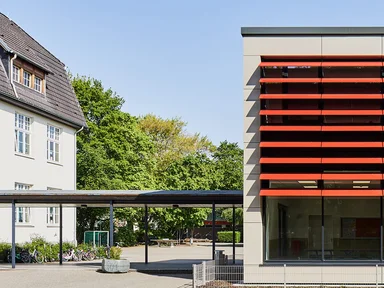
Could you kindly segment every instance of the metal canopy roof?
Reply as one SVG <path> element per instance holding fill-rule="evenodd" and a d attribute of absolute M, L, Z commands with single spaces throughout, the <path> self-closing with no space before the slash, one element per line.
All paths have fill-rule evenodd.
<path fill-rule="evenodd" d="M 13 200 L 18 204 L 31 204 L 35 205 L 54 204 L 62 204 L 66 206 L 78 206 L 101 207 L 108 206 L 112 200 L 115 207 L 127 207 L 142 206 L 146 205 L 154 207 L 162 207 L 178 205 L 180 207 L 210 207 L 214 202 L 217 206 L 230 207 L 234 206 L 241 207 L 243 202 L 243 192 L 238 190 L 144 190 L 50 190 L 0 190 L 0 204 L 10 204 Z"/>

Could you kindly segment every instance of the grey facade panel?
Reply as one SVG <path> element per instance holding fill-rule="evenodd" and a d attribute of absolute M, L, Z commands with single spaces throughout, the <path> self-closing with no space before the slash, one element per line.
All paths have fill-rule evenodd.
<path fill-rule="evenodd" d="M 241 27 L 241 33 L 243 37 L 252 36 L 282 36 L 305 35 L 347 35 L 384 35 L 384 27 Z"/>
<path fill-rule="evenodd" d="M 10 59 L 8 54 L 0 45 L 0 57 L 6 73 L 9 78 L 9 59 Z"/>

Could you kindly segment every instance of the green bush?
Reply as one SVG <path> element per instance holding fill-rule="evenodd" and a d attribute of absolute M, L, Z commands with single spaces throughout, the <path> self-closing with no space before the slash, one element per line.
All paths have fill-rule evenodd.
<path fill-rule="evenodd" d="M 36 249 L 46 262 L 53 262 L 59 260 L 59 252 L 60 248 L 58 243 L 53 243 L 47 242 L 42 236 L 35 236 L 31 237 L 31 241 L 20 244 L 16 244 L 16 253 L 20 253 L 23 249 L 27 250 L 31 253 Z M 104 258 L 108 256 L 106 247 L 99 247 L 93 248 L 93 246 L 89 244 L 84 243 L 80 244 L 76 247 L 73 243 L 67 242 L 63 242 L 63 253 L 72 249 L 82 250 L 86 252 L 89 251 L 94 251 L 97 258 Z M 7 262 L 7 257 L 11 250 L 11 244 L 4 242 L 0 242 L 0 262 Z M 122 252 L 121 248 L 117 247 L 112 247 L 111 251 L 110 251 L 112 259 L 119 259 Z"/>
<path fill-rule="evenodd" d="M 137 234 L 134 232 L 133 231 L 131 227 L 127 226 L 123 227 L 119 227 L 118 232 L 117 231 L 115 241 L 120 243 L 122 243 L 118 245 L 125 246 L 133 246 L 136 242 L 137 244 Z"/>
<path fill-rule="evenodd" d="M 216 234 L 218 235 L 218 240 L 219 242 L 228 243 L 232 243 L 233 239 L 233 232 L 231 231 L 220 231 Z M 240 241 L 241 234 L 239 231 L 235 231 L 235 243 L 239 243 Z"/>
<path fill-rule="evenodd" d="M 106 247 L 100 246 L 101 247 L 96 247 L 96 257 L 99 258 L 103 258 L 107 257 L 107 251 Z"/>
<path fill-rule="evenodd" d="M 75 249 L 76 246 L 72 243 L 70 242 L 63 242 L 63 251 L 67 251 L 73 249 Z"/>
<path fill-rule="evenodd" d="M 119 260 L 121 256 L 122 252 L 122 248 L 114 246 L 110 248 L 110 253 L 109 258 L 112 259 Z"/>
<path fill-rule="evenodd" d="M 93 249 L 93 246 L 91 244 L 85 243 L 80 243 L 82 244 L 78 244 L 77 249 L 79 250 L 88 251 Z"/>
<path fill-rule="evenodd" d="M 8 253 L 11 249 L 11 244 L 3 242 L 1 242 L 0 245 L 0 261 L 4 261 L 5 262 L 7 261 L 7 257 Z"/>

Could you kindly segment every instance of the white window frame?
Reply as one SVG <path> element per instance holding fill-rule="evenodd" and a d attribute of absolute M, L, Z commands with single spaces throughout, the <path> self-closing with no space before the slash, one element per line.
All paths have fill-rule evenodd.
<path fill-rule="evenodd" d="M 30 155 L 31 155 L 31 141 L 32 135 L 31 130 L 32 122 L 32 118 L 22 114 L 15 112 L 15 152 L 19 154 Z M 21 145 L 21 150 L 20 147 L 20 143 Z"/>
<path fill-rule="evenodd" d="M 32 76 L 33 75 L 29 72 L 25 70 L 23 72 L 23 85 L 27 87 L 31 88 Z M 28 79 L 28 86 L 26 83 L 26 79 Z M 26 77 L 26 75 L 29 75 L 29 77 Z"/>
<path fill-rule="evenodd" d="M 48 207 L 47 210 L 47 220 L 46 218 L 47 225 L 52 226 L 54 225 L 55 226 L 59 225 L 59 207 Z"/>
<path fill-rule="evenodd" d="M 59 207 L 55 206 L 56 207 L 48 207 L 47 209 L 47 213 L 46 220 L 47 226 L 55 226 L 59 225 L 60 218 L 59 211 Z M 61 189 L 49 187 L 47 187 L 47 190 L 61 190 Z M 51 221 L 52 218 L 52 223 Z"/>
<path fill-rule="evenodd" d="M 36 76 L 34 78 L 34 90 L 40 93 L 42 92 L 42 82 L 43 82 L 41 78 Z M 39 88 L 40 89 L 35 88 L 38 86 Z M 39 82 L 39 83 L 37 86 L 37 82 Z"/>
<path fill-rule="evenodd" d="M 30 224 L 31 222 L 31 212 L 30 207 L 16 207 L 15 216 L 15 223 L 18 224 Z M 28 184 L 20 183 L 16 182 L 15 185 L 15 190 L 30 190 L 32 187 L 32 185 Z"/>
<path fill-rule="evenodd" d="M 13 81 L 20 83 L 20 73 L 21 69 L 18 66 L 14 65 L 13 64 L 12 73 L 12 77 Z M 16 72 L 18 73 L 15 73 Z"/>
<path fill-rule="evenodd" d="M 60 151 L 61 147 L 60 142 L 61 132 L 61 128 L 55 126 L 50 124 L 47 124 L 47 160 L 51 162 L 60 163 L 61 158 Z"/>

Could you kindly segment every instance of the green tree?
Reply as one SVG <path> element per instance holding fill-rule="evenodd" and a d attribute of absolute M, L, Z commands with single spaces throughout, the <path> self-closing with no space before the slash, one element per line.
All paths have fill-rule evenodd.
<path fill-rule="evenodd" d="M 219 146 L 213 154 L 216 170 L 218 180 L 217 181 L 218 184 L 217 189 L 224 190 L 243 190 L 243 150 L 239 147 L 237 143 L 230 143 L 226 141 L 221 142 Z M 219 209 L 218 213 L 221 213 L 221 216 L 229 222 L 232 222 L 232 217 L 233 211 L 231 207 L 226 209 Z M 243 208 L 235 208 L 236 222 L 236 226 L 242 225 L 243 221 Z"/>
<path fill-rule="evenodd" d="M 218 184 L 217 189 L 222 190 L 243 190 L 243 150 L 239 147 L 237 143 L 231 143 L 224 141 L 223 143 L 222 141 L 213 154 L 213 158 L 215 163 L 215 167 L 218 180 L 217 182 Z"/>
<path fill-rule="evenodd" d="M 152 171 L 155 165 L 154 152 L 155 148 L 150 138 L 140 129 L 138 119 L 120 110 L 124 100 L 109 89 L 105 90 L 99 80 L 83 77 L 76 77 L 72 79 L 72 84 L 87 121 L 88 129 L 79 134 L 77 140 L 77 188 L 84 190 L 114 190 L 149 189 L 154 187 L 155 183 Z M 78 238 L 81 239 L 83 232 L 88 229 L 93 229 L 96 222 L 106 218 L 107 209 L 78 209 Z"/>
<path fill-rule="evenodd" d="M 237 226 L 241 226 L 243 223 L 243 209 L 241 208 L 236 208 L 235 211 L 235 225 Z M 223 209 L 221 212 L 221 217 L 225 219 L 227 221 L 232 223 L 233 218 L 233 209 L 231 208 L 226 208 L 228 209 Z"/>
<path fill-rule="evenodd" d="M 186 127 L 187 123 L 183 121 L 179 118 L 165 119 L 150 114 L 141 118 L 139 123 L 140 127 L 151 139 L 156 148 L 155 158 L 157 163 L 156 170 L 156 179 L 158 187 L 168 188 L 163 182 L 164 176 L 163 174 L 174 161 L 177 161 L 190 154 L 198 152 L 205 153 L 209 153 L 215 149 L 214 145 L 209 141 L 207 137 L 204 137 L 197 133 L 195 134 L 190 134 L 186 132 Z"/>

